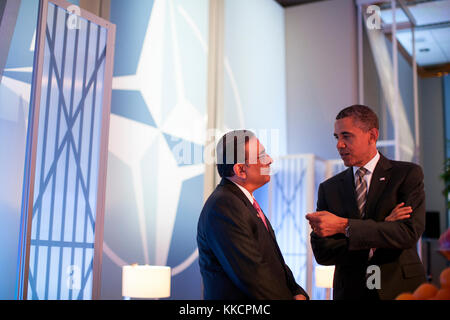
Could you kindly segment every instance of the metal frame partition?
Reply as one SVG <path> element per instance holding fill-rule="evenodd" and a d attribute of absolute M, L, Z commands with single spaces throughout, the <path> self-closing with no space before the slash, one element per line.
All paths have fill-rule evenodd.
<path fill-rule="evenodd" d="M 100 298 L 103 228 L 109 127 L 115 34 L 115 25 L 63 0 L 40 0 L 30 109 L 25 166 L 18 262 L 17 299 L 96 299 Z"/>
<path fill-rule="evenodd" d="M 359 95 L 358 99 L 360 104 L 364 104 L 364 81 L 363 76 L 364 72 L 363 53 L 363 22 L 368 20 L 367 14 L 370 7 L 375 4 L 390 4 L 392 13 L 392 24 L 388 25 L 383 24 L 379 27 L 385 34 L 386 30 L 392 31 L 392 73 L 394 89 L 393 90 L 394 101 L 392 101 L 394 113 L 398 115 L 400 106 L 399 105 L 400 99 L 398 72 L 398 45 L 396 36 L 398 28 L 410 28 L 412 33 L 412 41 L 413 51 L 411 63 L 413 78 L 414 124 L 414 144 L 413 159 L 416 163 L 420 163 L 420 130 L 419 115 L 418 92 L 418 84 L 415 48 L 415 35 L 414 31 L 417 23 L 404 1 L 405 0 L 356 0 L 355 3 L 357 7 L 357 25 L 358 31 L 357 35 L 358 41 L 358 89 Z M 393 119 L 394 139 L 378 141 L 378 146 L 393 146 L 395 150 L 395 160 L 402 160 L 401 151 L 403 147 L 400 137 L 402 133 L 400 129 L 399 117 L 395 116 Z M 408 19 L 408 22 L 400 24 L 396 22 L 396 13 L 397 3 Z M 380 11 L 376 12 L 381 23 Z"/>
<path fill-rule="evenodd" d="M 392 67 L 391 71 L 393 80 L 393 98 L 391 111 L 394 115 L 393 120 L 394 140 L 382 140 L 377 142 L 377 147 L 392 146 L 395 148 L 395 160 L 402 160 L 413 161 L 419 165 L 421 161 L 420 152 L 420 132 L 419 111 L 418 88 L 418 75 L 416 59 L 415 36 L 415 31 L 417 23 L 404 0 L 384 0 L 380 1 L 370 0 L 356 0 L 357 11 L 358 35 L 358 75 L 359 103 L 364 104 L 364 87 L 363 76 L 364 72 L 363 55 L 363 20 L 367 21 L 367 11 L 370 6 L 374 4 L 390 4 L 392 15 L 392 24 L 384 24 L 379 28 L 385 33 L 391 32 L 392 36 Z M 414 115 L 414 134 L 412 142 L 414 145 L 412 152 L 412 159 L 405 159 L 405 155 L 401 152 L 407 148 L 402 140 L 404 133 L 401 129 L 405 129 L 405 119 L 402 128 L 399 114 L 403 106 L 399 86 L 398 46 L 397 33 L 398 29 L 411 29 L 412 53 L 412 58 L 411 62 L 413 91 Z M 396 11 L 398 7 L 406 16 L 409 22 L 397 23 Z M 419 256 L 422 257 L 421 242 L 421 237 L 418 243 Z M 377 12 L 379 20 L 381 21 L 380 13 Z"/>

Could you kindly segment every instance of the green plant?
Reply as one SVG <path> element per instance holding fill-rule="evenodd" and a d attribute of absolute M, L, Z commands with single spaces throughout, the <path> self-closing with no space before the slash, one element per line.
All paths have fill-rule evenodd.
<path fill-rule="evenodd" d="M 450 158 L 447 158 L 447 159 L 444 166 L 444 173 L 439 176 L 444 180 L 445 186 L 444 191 L 443 189 L 443 194 L 446 198 L 447 206 L 447 208 L 450 208 L 449 194 L 450 192 Z"/>

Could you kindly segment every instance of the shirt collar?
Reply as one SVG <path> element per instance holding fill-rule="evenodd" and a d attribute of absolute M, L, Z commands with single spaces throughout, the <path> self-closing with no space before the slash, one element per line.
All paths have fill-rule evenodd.
<path fill-rule="evenodd" d="M 371 174 L 373 173 L 378 162 L 380 158 L 380 155 L 377 149 L 377 152 L 375 156 L 367 163 L 363 166 L 366 170 L 367 169 L 369 174 Z M 356 173 L 356 171 L 361 167 L 358 167 L 354 166 L 353 169 L 354 176 Z"/>
<path fill-rule="evenodd" d="M 230 181 L 236 185 L 245 195 L 248 199 L 253 206 L 254 199 L 252 194 L 246 189 L 242 186 L 231 180 L 227 178 Z"/>

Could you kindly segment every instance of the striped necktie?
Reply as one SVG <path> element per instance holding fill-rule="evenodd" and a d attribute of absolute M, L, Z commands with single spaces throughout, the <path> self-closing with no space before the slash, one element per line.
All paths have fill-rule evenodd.
<path fill-rule="evenodd" d="M 267 224 L 264 214 L 261 209 L 255 198 L 253 198 L 253 206 L 256 210 L 258 213 L 258 217 L 261 219 L 265 226 L 267 230 L 269 230 Z"/>
<path fill-rule="evenodd" d="M 355 184 L 356 188 L 356 194 L 357 204 L 359 211 L 360 217 L 363 218 L 365 213 L 365 206 L 367 198 L 367 184 L 365 180 L 364 181 L 364 176 L 368 171 L 366 168 L 362 167 L 356 171 L 356 180 Z"/>

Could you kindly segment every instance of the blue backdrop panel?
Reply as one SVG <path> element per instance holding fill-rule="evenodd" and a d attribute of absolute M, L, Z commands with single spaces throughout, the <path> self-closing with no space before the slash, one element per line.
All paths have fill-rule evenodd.
<path fill-rule="evenodd" d="M 111 118 L 104 235 L 101 299 L 122 299 L 121 272 L 122 265 L 135 263 L 154 265 L 166 265 L 172 267 L 172 284 L 171 299 L 200 299 L 202 287 L 198 264 L 198 253 L 196 243 L 196 225 L 203 203 L 203 179 L 204 167 L 202 153 L 205 141 L 206 120 L 208 26 L 208 0 L 167 0 L 163 1 L 135 0 L 131 1 L 111 0 L 111 21 L 117 26 L 116 47 L 111 112 Z"/>
<path fill-rule="evenodd" d="M 305 287 L 307 280 L 307 242 L 309 238 L 307 231 L 307 223 L 304 217 L 307 209 L 306 188 L 306 182 L 307 160 L 303 158 L 288 158 L 284 159 L 280 159 L 278 164 L 280 169 L 272 178 L 272 208 L 271 223 L 275 231 L 279 245 L 286 262 L 291 269 L 298 283 Z"/>
<path fill-rule="evenodd" d="M 317 160 L 314 163 L 314 211 L 317 210 L 317 194 L 319 187 L 320 183 L 324 182 L 329 177 L 326 175 L 327 171 L 327 166 L 331 165 L 325 161 Z M 312 265 L 312 286 L 311 291 L 312 295 L 312 299 L 317 300 L 326 300 L 326 289 L 318 287 L 316 285 L 315 276 L 316 278 L 315 269 L 318 264 L 313 254 Z M 339 165 L 332 165 L 332 171 L 340 169 Z M 310 241 L 310 237 L 308 233 L 308 241 Z M 335 173 L 331 174 L 334 175 Z"/>
<path fill-rule="evenodd" d="M 0 43 L 1 51 L 7 55 L 3 73 L 0 77 L 0 222 L 0 242 L 2 246 L 0 253 L 0 299 L 15 299 L 17 264 L 17 249 L 19 245 L 19 231 L 21 212 L 22 192 L 28 119 L 31 88 L 31 77 L 33 69 L 34 45 L 33 36 L 36 30 L 39 1 L 26 1 L 16 2 L 8 1 L 7 6 L 13 6 L 18 8 L 17 21 L 12 11 L 6 10 L 2 19 L 9 19 L 15 23 L 9 48 L 7 39 L 1 38 Z M 12 27 L 3 23 L 1 27 L 3 33 L 5 27 Z"/>
<path fill-rule="evenodd" d="M 104 80 L 107 30 L 80 17 L 80 29 L 68 29 L 66 22 L 69 16 L 68 12 L 49 3 L 45 39 L 45 47 L 37 145 L 36 169 L 31 234 L 28 290 L 28 299 L 90 299 L 92 295 L 92 271 L 94 248 L 97 191 L 102 115 L 103 85 Z"/>
<path fill-rule="evenodd" d="M 287 265 L 291 268 L 297 282 L 311 294 L 311 298 L 316 300 L 324 299 L 326 294 L 325 289 L 316 287 L 314 270 L 317 263 L 313 257 L 311 263 L 312 268 L 308 270 L 308 252 L 310 237 L 308 222 L 305 218 L 305 214 L 315 211 L 315 206 L 319 184 L 325 180 L 326 172 L 326 162 L 317 159 L 311 155 L 304 156 L 290 156 L 276 160 L 277 169 L 271 179 L 269 190 L 270 199 L 269 203 L 270 213 L 270 220 L 276 234 L 277 240 Z M 311 288 L 308 288 L 308 273 L 312 279 Z"/>

